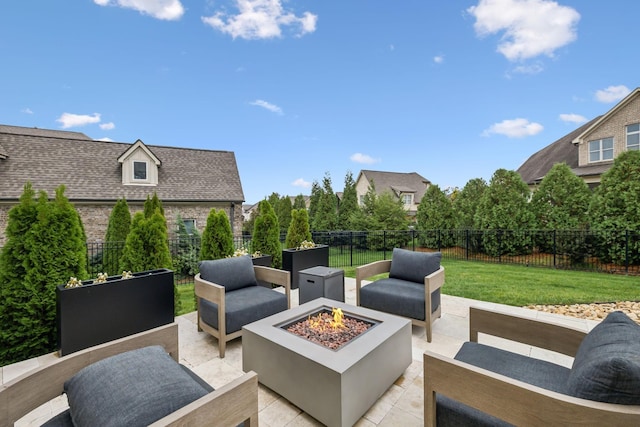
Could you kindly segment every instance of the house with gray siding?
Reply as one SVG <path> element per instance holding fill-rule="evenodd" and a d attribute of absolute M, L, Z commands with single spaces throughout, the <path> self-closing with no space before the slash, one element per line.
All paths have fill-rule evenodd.
<path fill-rule="evenodd" d="M 415 216 L 419 203 L 432 182 L 415 172 L 406 173 L 366 170 L 361 170 L 356 180 L 356 191 L 358 198 L 358 204 L 361 206 L 364 197 L 371 186 L 375 188 L 376 194 L 380 195 L 386 192 L 391 194 L 397 199 L 401 200 L 408 215 Z"/>

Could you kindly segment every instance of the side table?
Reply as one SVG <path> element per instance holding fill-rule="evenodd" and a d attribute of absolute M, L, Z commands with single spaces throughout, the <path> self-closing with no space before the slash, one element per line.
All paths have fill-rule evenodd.
<path fill-rule="evenodd" d="M 317 298 L 323 297 L 343 302 L 345 301 L 344 280 L 344 271 L 340 269 L 336 269 L 323 266 L 318 266 L 299 271 L 299 304 L 305 303 Z"/>

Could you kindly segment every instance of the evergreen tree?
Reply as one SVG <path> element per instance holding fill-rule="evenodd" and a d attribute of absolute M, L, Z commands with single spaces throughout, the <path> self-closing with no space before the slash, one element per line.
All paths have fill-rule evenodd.
<path fill-rule="evenodd" d="M 109 219 L 108 226 L 106 231 L 103 256 L 103 262 L 104 270 L 110 275 L 115 275 L 120 273 L 119 266 L 119 261 L 122 255 L 122 250 L 131 226 L 131 215 L 126 200 L 123 198 L 117 201 L 111 212 Z"/>
<path fill-rule="evenodd" d="M 190 235 L 179 212 L 176 216 L 178 248 L 173 260 L 174 269 L 179 278 L 191 277 L 198 273 L 198 266 L 200 250 L 200 237 L 195 227 Z"/>
<path fill-rule="evenodd" d="M 452 204 L 450 200 L 440 188 L 438 185 L 430 185 L 421 200 L 417 212 L 416 217 L 418 229 L 420 230 L 419 241 L 421 245 L 430 248 L 436 248 L 449 247 L 454 244 L 453 231 L 455 227 L 455 222 Z"/>
<path fill-rule="evenodd" d="M 316 215 L 322 194 L 322 189 L 317 181 L 313 181 L 311 189 L 311 194 L 309 200 L 309 205 L 308 212 L 310 225 L 313 227 L 315 220 Z"/>
<path fill-rule="evenodd" d="M 296 209 L 292 211 L 292 219 L 288 229 L 285 244 L 285 248 L 298 248 L 303 240 L 311 241 L 312 237 L 310 231 L 307 209 Z"/>
<path fill-rule="evenodd" d="M 27 183 L 17 205 L 11 208 L 8 213 L 8 219 L 5 233 L 6 241 L 0 252 L 0 326 L 0 366 L 26 359 L 31 354 L 30 345 L 31 326 L 34 316 L 32 301 L 36 297 L 25 282 L 27 259 L 29 255 L 28 248 L 26 241 L 28 233 L 37 221 L 37 204 L 31 183 Z"/>
<path fill-rule="evenodd" d="M 377 194 L 375 188 L 375 184 L 372 180 L 363 198 L 363 203 L 354 213 L 351 217 L 351 224 L 353 229 L 361 231 L 378 230 L 379 226 L 375 222 L 375 212 L 377 201 Z"/>
<path fill-rule="evenodd" d="M 304 196 L 302 194 L 298 194 L 295 199 L 293 203 L 292 209 L 305 209 L 306 211 L 306 204 Z"/>
<path fill-rule="evenodd" d="M 270 203 L 265 199 L 259 203 L 259 214 L 256 219 L 254 229 L 252 236 L 252 250 L 260 252 L 265 255 L 271 255 L 273 268 L 282 268 L 282 246 L 280 242 L 280 228 L 277 217 Z"/>
<path fill-rule="evenodd" d="M 288 229 L 292 219 L 292 204 L 290 196 L 282 196 L 278 202 L 278 207 L 277 214 L 279 223 L 281 228 L 281 232 L 286 232 Z"/>
<path fill-rule="evenodd" d="M 481 178 L 475 178 L 468 181 L 461 191 L 458 193 L 453 202 L 453 207 L 456 220 L 455 228 L 464 229 L 472 229 L 474 226 L 474 218 L 479 204 L 483 194 L 488 186 L 485 180 Z"/>
<path fill-rule="evenodd" d="M 602 238 L 600 244 L 600 255 L 605 262 L 611 261 L 622 266 L 626 261 L 631 265 L 640 265 L 640 240 L 627 237 L 628 230 L 637 231 L 640 227 L 640 151 L 625 151 L 616 158 L 612 167 L 602 175 L 601 184 L 596 188 L 590 208 L 593 229 L 602 231 Z"/>
<path fill-rule="evenodd" d="M 319 196 L 318 203 L 313 220 L 313 230 L 335 230 L 337 225 L 337 199 L 333 190 L 330 176 L 327 172 L 323 179 L 323 186 Z"/>
<path fill-rule="evenodd" d="M 223 210 L 211 209 L 207 219 L 207 223 L 203 232 L 202 239 L 200 257 L 203 260 L 210 260 L 223 258 L 233 255 L 234 249 L 233 236 L 229 219 Z"/>
<path fill-rule="evenodd" d="M 163 218 L 165 214 L 162 204 L 155 191 L 153 197 L 148 196 L 144 204 L 144 216 L 149 219 L 154 213 L 158 208 Z"/>
<path fill-rule="evenodd" d="M 384 231 L 384 233 L 370 235 L 368 241 L 371 249 L 378 250 L 390 250 L 396 247 L 404 247 L 409 241 L 411 237 L 408 228 L 409 223 L 403 202 L 389 192 L 384 192 L 375 199 L 373 222 L 378 230 Z"/>
<path fill-rule="evenodd" d="M 133 217 L 129 233 L 127 236 L 120 261 L 120 271 L 129 271 L 133 272 L 140 271 L 145 271 L 144 267 L 146 264 L 145 256 L 146 238 L 145 234 L 146 230 L 146 220 L 144 212 L 136 212 Z"/>
<path fill-rule="evenodd" d="M 87 278 L 86 243 L 83 239 L 83 234 L 79 214 L 64 194 L 65 187 L 61 186 L 56 189 L 56 195 L 53 201 L 49 202 L 46 192 L 41 192 L 37 205 L 37 221 L 30 230 L 25 241 L 28 255 L 24 280 L 25 284 L 33 295 L 30 310 L 34 316 L 26 321 L 29 325 L 29 337 L 25 337 L 30 353 L 24 358 L 28 358 L 54 351 L 57 343 L 56 322 L 56 286 L 67 282 L 71 276 L 82 280 Z"/>
<path fill-rule="evenodd" d="M 344 188 L 341 202 L 338 207 L 338 211 L 337 228 L 341 230 L 351 230 L 351 217 L 358 209 L 358 204 L 356 184 L 350 171 L 345 176 Z"/>
<path fill-rule="evenodd" d="M 530 190 L 517 172 L 503 169 L 498 169 L 493 175 L 488 188 L 484 192 L 479 204 L 475 217 L 475 228 L 483 230 L 496 230 L 492 233 L 484 232 L 482 240 L 485 252 L 492 256 L 507 255 L 519 255 L 531 253 L 533 244 L 530 231 L 534 226 L 535 218 L 528 203 Z"/>

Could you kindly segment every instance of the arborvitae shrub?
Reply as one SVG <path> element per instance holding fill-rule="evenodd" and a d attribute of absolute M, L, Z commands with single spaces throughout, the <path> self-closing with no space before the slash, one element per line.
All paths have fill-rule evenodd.
<path fill-rule="evenodd" d="M 210 260 L 224 258 L 233 254 L 234 251 L 233 236 L 229 219 L 223 210 L 211 209 L 207 219 L 207 223 L 203 232 L 201 246 L 200 259 L 205 260 Z"/>
<path fill-rule="evenodd" d="M 261 252 L 263 254 L 272 256 L 272 267 L 277 268 L 282 268 L 282 247 L 280 241 L 280 228 L 277 217 L 271 205 L 267 200 L 262 200 L 259 205 L 259 214 L 256 218 L 254 226 L 254 230 L 252 236 L 252 250 Z"/>
<path fill-rule="evenodd" d="M 128 234 L 131 227 L 131 215 L 126 200 L 123 198 L 117 201 L 111 212 L 105 238 L 103 253 L 103 270 L 110 275 L 115 275 L 121 273 L 119 266 L 119 261 L 122 255 L 123 248 Z"/>
<path fill-rule="evenodd" d="M 285 243 L 285 248 L 297 248 L 305 240 L 310 241 L 312 238 L 310 231 L 308 215 L 306 209 L 294 209 L 291 213 L 291 222 L 287 232 Z"/>

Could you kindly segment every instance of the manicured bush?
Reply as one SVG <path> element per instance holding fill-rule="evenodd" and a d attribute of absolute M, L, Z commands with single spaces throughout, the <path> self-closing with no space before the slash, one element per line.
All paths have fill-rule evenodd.
<path fill-rule="evenodd" d="M 285 248 L 298 248 L 302 242 L 306 240 L 311 242 L 312 238 L 310 231 L 307 209 L 296 209 L 291 211 L 292 219 L 288 229 L 285 244 Z"/>
<path fill-rule="evenodd" d="M 200 257 L 201 260 L 210 260 L 224 258 L 232 255 L 234 251 L 233 236 L 229 219 L 223 210 L 211 209 L 208 216 L 207 221 L 202 237 Z"/>
<path fill-rule="evenodd" d="M 131 226 L 131 215 L 126 200 L 123 198 L 117 201 L 110 215 L 105 237 L 105 244 L 107 249 L 103 255 L 103 264 L 104 272 L 111 276 L 121 273 L 119 266 L 119 261 L 122 255 L 122 250 Z"/>
<path fill-rule="evenodd" d="M 453 209 L 451 201 L 439 187 L 438 185 L 431 185 L 427 190 L 422 198 L 417 211 L 416 217 L 418 230 L 420 231 L 418 240 L 421 246 L 438 249 L 452 246 L 454 243 L 453 229 L 455 228 L 455 221 Z"/>
<path fill-rule="evenodd" d="M 267 200 L 263 200 L 258 204 L 259 213 L 255 221 L 252 237 L 252 250 L 261 252 L 263 254 L 272 256 L 272 268 L 282 268 L 282 246 L 280 240 L 280 228 L 277 217 L 271 205 Z"/>

